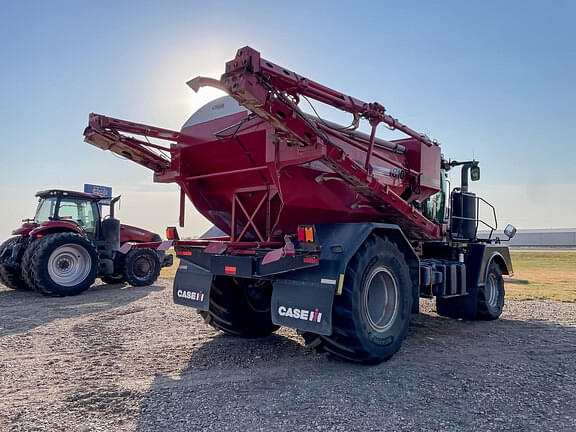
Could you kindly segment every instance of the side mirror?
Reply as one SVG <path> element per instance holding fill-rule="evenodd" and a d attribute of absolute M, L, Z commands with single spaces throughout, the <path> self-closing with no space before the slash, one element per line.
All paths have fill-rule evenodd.
<path fill-rule="evenodd" d="M 508 224 L 504 230 L 504 234 L 510 239 L 512 239 L 515 235 L 517 231 L 517 230 L 513 225 L 509 224 Z"/>
<path fill-rule="evenodd" d="M 478 166 L 472 166 L 470 169 L 470 177 L 472 181 L 476 181 L 480 180 L 480 167 Z"/>

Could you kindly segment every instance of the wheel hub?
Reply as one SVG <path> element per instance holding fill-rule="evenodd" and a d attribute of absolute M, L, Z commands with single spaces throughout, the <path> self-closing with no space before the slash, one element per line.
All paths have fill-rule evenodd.
<path fill-rule="evenodd" d="M 142 278 L 146 277 L 149 273 L 151 271 L 152 265 L 151 261 L 150 261 L 149 257 L 145 256 L 141 256 L 135 261 L 134 266 L 134 273 L 137 277 Z"/>
<path fill-rule="evenodd" d="M 365 314 L 370 327 L 378 332 L 383 332 L 389 329 L 395 322 L 399 307 L 399 294 L 398 285 L 394 276 L 386 267 L 378 267 L 372 271 L 367 280 L 363 296 L 363 305 Z"/>
<path fill-rule="evenodd" d="M 493 273 L 490 273 L 486 281 L 485 288 L 485 300 L 487 304 L 491 307 L 496 307 L 498 302 L 498 289 L 496 277 Z"/>
<path fill-rule="evenodd" d="M 68 287 L 77 285 L 86 279 L 91 269 L 91 260 L 88 251 L 82 246 L 74 244 L 66 244 L 56 248 L 51 254 L 48 261 L 48 272 L 51 279 L 59 285 Z"/>

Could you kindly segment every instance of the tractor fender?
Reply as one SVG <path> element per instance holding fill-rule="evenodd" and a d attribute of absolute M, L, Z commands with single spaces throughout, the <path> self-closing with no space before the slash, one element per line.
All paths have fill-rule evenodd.
<path fill-rule="evenodd" d="M 497 247 L 487 247 L 484 252 L 484 258 L 482 261 L 482 267 L 479 276 L 478 285 L 484 285 L 490 264 L 494 261 L 499 267 L 503 274 L 513 276 L 513 268 L 508 247 Z"/>
<path fill-rule="evenodd" d="M 27 223 L 29 222 L 22 224 L 22 226 L 12 231 L 12 235 L 16 235 L 27 236 L 29 235 L 31 231 L 38 227 L 38 224 L 34 223 Z"/>
<path fill-rule="evenodd" d="M 47 222 L 44 222 L 39 226 L 29 232 L 30 237 L 41 235 L 58 232 L 74 232 L 81 235 L 81 236 L 85 237 L 85 232 L 77 225 L 75 223 L 63 221 L 51 221 Z"/>

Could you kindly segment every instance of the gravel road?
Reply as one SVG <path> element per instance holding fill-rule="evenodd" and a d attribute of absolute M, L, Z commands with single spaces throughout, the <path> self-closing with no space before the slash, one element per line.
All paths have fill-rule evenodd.
<path fill-rule="evenodd" d="M 220 334 L 205 325 L 194 310 L 172 304 L 170 281 L 160 281 L 156 286 L 139 288 L 98 285 L 77 297 L 49 298 L 30 293 L 12 291 L 0 286 L 0 430 L 149 431 L 158 430 L 279 431 L 300 429 L 325 431 L 414 430 L 422 431 L 455 430 L 523 430 L 576 431 L 576 305 L 541 301 L 508 302 L 502 320 L 484 323 L 464 322 L 438 317 L 433 311 L 433 303 L 422 300 L 423 314 L 415 316 L 403 348 L 389 361 L 374 367 L 354 365 L 308 351 L 295 331 L 282 328 L 272 336 L 257 340 L 244 340 Z"/>

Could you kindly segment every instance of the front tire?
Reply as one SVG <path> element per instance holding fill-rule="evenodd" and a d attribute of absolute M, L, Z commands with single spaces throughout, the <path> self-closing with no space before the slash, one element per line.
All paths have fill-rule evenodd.
<path fill-rule="evenodd" d="M 13 263 L 3 262 L 0 266 L 0 283 L 14 290 L 27 291 L 31 289 L 22 277 L 21 274 L 21 267 L 20 263 Z M 23 241 L 23 237 L 11 237 L 0 245 L 0 257 L 6 253 L 11 255 L 13 247 L 15 247 L 19 242 Z"/>
<path fill-rule="evenodd" d="M 157 252 L 153 249 L 147 248 L 136 248 L 130 250 L 126 255 L 124 262 L 123 275 L 126 281 L 133 286 L 145 286 L 152 285 L 159 277 L 161 266 Z"/>
<path fill-rule="evenodd" d="M 499 318 L 503 310 L 505 295 L 504 282 L 501 269 L 493 260 L 489 265 L 485 280 L 484 286 L 479 287 L 478 294 L 478 320 L 494 320 Z"/>
<path fill-rule="evenodd" d="M 98 269 L 98 255 L 92 244 L 85 238 L 75 233 L 66 232 L 62 233 L 49 234 L 35 241 L 33 252 L 29 257 L 30 264 L 29 275 L 36 290 L 46 295 L 63 296 L 76 295 L 86 290 L 94 283 Z"/>
<path fill-rule="evenodd" d="M 364 243 L 349 263 L 345 276 L 342 294 L 335 297 L 332 316 L 333 322 L 333 332 L 329 337 L 306 332 L 302 334 L 306 343 L 320 352 L 325 351 L 343 359 L 364 364 L 377 364 L 390 358 L 400 347 L 407 333 L 411 316 L 412 296 L 412 284 L 409 268 L 404 256 L 395 244 L 388 240 L 372 234 Z"/>
<path fill-rule="evenodd" d="M 270 310 L 272 289 L 271 281 L 237 278 L 222 276 L 215 276 L 210 292 L 210 305 L 208 311 L 199 311 L 200 314 L 209 325 L 228 334 L 243 337 L 265 337 L 280 328 L 272 323 Z"/>

